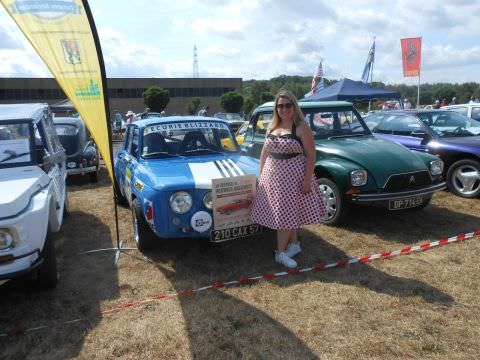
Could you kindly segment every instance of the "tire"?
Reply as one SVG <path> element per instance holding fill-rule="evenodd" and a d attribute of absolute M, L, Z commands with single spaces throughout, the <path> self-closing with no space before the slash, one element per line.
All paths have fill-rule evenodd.
<path fill-rule="evenodd" d="M 465 198 L 477 198 L 480 194 L 480 162 L 472 159 L 464 159 L 456 162 L 451 165 L 447 173 L 447 184 L 450 191 L 456 195 Z"/>
<path fill-rule="evenodd" d="M 126 206 L 128 205 L 128 201 L 127 200 L 123 195 L 120 189 L 120 188 L 116 182 L 115 180 L 114 189 L 117 201 L 117 204 L 122 206 Z"/>
<path fill-rule="evenodd" d="M 321 220 L 321 222 L 326 225 L 330 225 L 334 226 L 342 224 L 345 220 L 350 210 L 351 206 L 343 199 L 342 195 L 339 190 L 337 185 L 331 180 L 327 178 L 319 178 L 318 181 L 318 185 L 321 193 L 324 199 L 327 210 L 327 217 Z"/>
<path fill-rule="evenodd" d="M 43 263 L 37 271 L 37 285 L 39 289 L 44 290 L 52 289 L 56 287 L 58 278 L 56 256 L 54 242 L 50 234 L 50 231 L 47 232 L 46 240 L 41 255 L 43 259 Z"/>
<path fill-rule="evenodd" d="M 95 172 L 93 172 L 89 173 L 90 182 L 95 183 L 99 182 L 98 181 L 98 167 Z"/>
<path fill-rule="evenodd" d="M 156 236 L 151 229 L 149 225 L 145 219 L 141 205 L 138 199 L 134 199 L 132 203 L 132 221 L 134 229 L 134 238 L 138 249 L 142 252 L 152 249 L 155 243 Z"/>

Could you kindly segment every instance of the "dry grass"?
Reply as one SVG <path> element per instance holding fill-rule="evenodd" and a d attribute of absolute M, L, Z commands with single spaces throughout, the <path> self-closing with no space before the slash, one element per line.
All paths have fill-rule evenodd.
<path fill-rule="evenodd" d="M 6 329 L 59 323 L 81 317 L 90 320 L 72 325 L 58 326 L 20 336 L 0 339 L 0 359 L 67 358 L 94 359 L 212 359 L 263 358 L 342 359 L 346 358 L 373 359 L 397 358 L 476 359 L 480 353 L 480 328 L 479 273 L 480 239 L 394 259 L 218 290 L 210 290 L 194 296 L 184 296 L 124 311 L 103 319 L 94 316 L 97 312 L 120 304 L 174 291 L 195 288 L 216 281 L 225 281 L 283 269 L 273 262 L 274 233 L 267 233 L 258 238 L 234 241 L 212 246 L 205 242 L 189 240 L 163 242 L 146 257 L 135 251 L 122 254 L 119 269 L 113 267 L 113 253 L 77 256 L 79 251 L 113 246 L 114 225 L 111 188 L 104 173 L 99 184 L 94 186 L 80 179 L 69 185 L 71 213 L 57 239 L 60 279 L 57 290 L 40 293 L 24 289 L 22 281 L 13 281 L 0 288 L 0 334 Z M 463 200 L 445 192 L 435 195 L 431 207 L 419 212 L 389 213 L 380 209 L 363 209 L 352 215 L 350 224 L 342 228 L 309 225 L 300 234 L 304 250 L 298 259 L 301 266 L 370 254 L 480 229 L 480 200 Z M 129 209 L 120 208 L 120 229 L 127 246 L 133 246 Z"/>

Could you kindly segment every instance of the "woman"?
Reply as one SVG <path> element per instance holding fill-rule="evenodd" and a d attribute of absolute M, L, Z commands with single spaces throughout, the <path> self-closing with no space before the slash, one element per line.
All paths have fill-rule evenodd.
<path fill-rule="evenodd" d="M 314 177 L 315 149 L 312 131 L 306 123 L 294 95 L 287 91 L 282 90 L 276 96 L 273 118 L 267 131 L 266 138 L 260 158 L 260 179 L 251 215 L 252 221 L 267 227 L 277 230 L 277 249 L 275 253 L 275 261 L 291 268 L 295 268 L 298 264 L 291 258 L 302 251 L 297 238 L 297 230 L 301 225 L 319 223 L 326 212 L 324 203 Z"/>

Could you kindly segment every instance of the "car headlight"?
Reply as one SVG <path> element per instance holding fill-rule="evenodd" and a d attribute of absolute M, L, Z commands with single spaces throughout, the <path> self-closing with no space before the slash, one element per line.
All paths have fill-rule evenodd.
<path fill-rule="evenodd" d="M 190 210 L 192 206 L 192 197 L 187 192 L 183 191 L 181 191 L 174 193 L 170 198 L 170 207 L 172 211 L 178 214 L 184 214 Z"/>
<path fill-rule="evenodd" d="M 430 171 L 432 175 L 437 176 L 442 174 L 443 173 L 444 165 L 443 161 L 438 159 L 430 162 Z"/>
<path fill-rule="evenodd" d="M 77 167 L 77 166 L 76 162 L 68 162 L 67 165 L 68 168 L 73 168 Z"/>
<path fill-rule="evenodd" d="M 0 250 L 3 250 L 11 247 L 13 244 L 14 239 L 12 234 L 8 230 L 4 229 L 0 229 Z"/>
<path fill-rule="evenodd" d="M 213 203 L 212 197 L 212 193 L 213 192 L 209 191 L 204 195 L 203 200 L 203 202 L 206 208 L 208 209 L 212 209 Z"/>
<path fill-rule="evenodd" d="M 366 184 L 368 179 L 368 176 L 366 171 L 364 170 L 355 170 L 350 173 L 351 179 L 351 185 L 354 186 L 362 186 Z"/>

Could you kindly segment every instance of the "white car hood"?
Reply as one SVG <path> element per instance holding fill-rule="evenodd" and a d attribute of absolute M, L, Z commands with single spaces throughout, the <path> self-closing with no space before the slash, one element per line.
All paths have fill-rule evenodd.
<path fill-rule="evenodd" d="M 46 173 L 37 166 L 29 166 L 25 167 L 19 167 L 0 169 L 0 219 L 16 215 L 26 208 L 29 203 L 31 196 L 38 191 L 46 186 L 50 181 L 50 179 Z"/>

